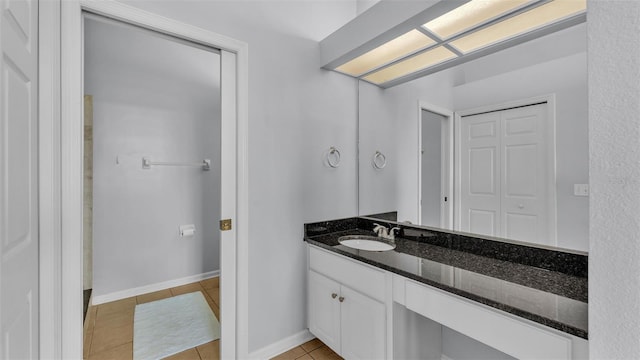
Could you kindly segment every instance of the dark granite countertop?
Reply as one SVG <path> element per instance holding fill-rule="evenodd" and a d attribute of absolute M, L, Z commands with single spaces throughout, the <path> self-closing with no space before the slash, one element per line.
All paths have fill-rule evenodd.
<path fill-rule="evenodd" d="M 516 253 L 515 258 L 504 260 L 505 254 L 479 255 L 473 251 L 462 251 L 466 246 L 452 245 L 451 240 L 444 247 L 439 239 L 443 233 L 422 228 L 402 225 L 402 237 L 396 237 L 394 250 L 382 252 L 357 250 L 339 244 L 338 240 L 340 236 L 356 234 L 365 235 L 374 235 L 370 221 L 362 218 L 342 219 L 337 222 L 325 222 L 305 225 L 305 239 L 308 243 L 449 292 L 588 340 L 588 317 L 586 265 L 586 256 L 582 270 L 580 255 L 560 253 L 551 255 L 547 249 L 505 248 L 507 252 Z M 534 262 L 534 266 L 528 264 L 533 261 L 521 258 L 528 250 L 535 256 L 546 255 L 547 260 Z M 547 258 L 557 258 L 560 263 L 565 262 L 575 264 L 568 267 L 550 262 Z"/>

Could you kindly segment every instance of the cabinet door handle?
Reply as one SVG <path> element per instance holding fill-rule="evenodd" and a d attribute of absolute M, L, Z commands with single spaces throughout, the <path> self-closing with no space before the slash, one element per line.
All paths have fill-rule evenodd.
<path fill-rule="evenodd" d="M 331 296 L 334 300 L 337 296 L 337 294 L 336 293 L 332 293 Z"/>
<path fill-rule="evenodd" d="M 340 298 L 339 296 L 339 302 L 343 303 L 342 302 L 346 299 L 345 298 L 341 296 Z"/>

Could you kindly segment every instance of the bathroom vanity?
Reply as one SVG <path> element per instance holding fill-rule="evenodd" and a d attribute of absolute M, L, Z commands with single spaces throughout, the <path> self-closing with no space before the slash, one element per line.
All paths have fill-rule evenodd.
<path fill-rule="evenodd" d="M 346 235 L 376 236 L 372 229 L 381 220 L 359 217 L 305 225 L 305 240 L 308 244 L 308 323 L 310 332 L 346 359 L 402 359 L 409 358 L 432 359 L 456 359 L 450 354 L 444 354 L 451 333 L 464 339 L 469 351 L 493 352 L 504 358 L 533 359 L 588 359 L 587 306 L 587 255 L 582 253 L 528 246 L 522 244 L 441 231 L 395 223 L 381 223 L 388 227 L 400 227 L 399 233 L 392 242 L 395 248 L 387 251 L 360 250 L 340 244 L 339 238 Z"/>

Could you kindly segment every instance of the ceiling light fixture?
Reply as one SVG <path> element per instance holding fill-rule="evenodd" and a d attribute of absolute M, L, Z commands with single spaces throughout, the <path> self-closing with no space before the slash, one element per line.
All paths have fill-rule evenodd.
<path fill-rule="evenodd" d="M 458 56 L 455 53 L 442 46 L 438 47 L 401 61 L 366 76 L 363 79 L 376 84 L 382 84 L 409 74 L 444 62 Z"/>
<path fill-rule="evenodd" d="M 447 39 L 462 32 L 497 18 L 538 0 L 504 0 L 500 1 L 490 0 L 472 0 L 437 18 L 422 26 L 442 39 Z"/>
<path fill-rule="evenodd" d="M 518 15 L 479 30 L 452 42 L 450 44 L 463 53 L 468 53 L 545 26 L 561 20 L 586 10 L 586 0 L 555 0 Z"/>
<path fill-rule="evenodd" d="M 324 67 L 367 81 L 385 88 L 423 76 L 500 50 L 586 21 L 586 0 L 471 0 L 452 10 L 449 0 L 441 0 L 439 10 L 437 5 L 427 9 L 391 30 L 402 34 L 348 60 L 341 64 L 337 59 Z M 384 36 L 389 37 L 387 33 L 378 36 Z"/>
<path fill-rule="evenodd" d="M 356 77 L 366 73 L 390 62 L 410 55 L 418 51 L 436 43 L 437 42 L 418 30 L 414 29 L 342 65 L 336 68 L 336 70 Z"/>

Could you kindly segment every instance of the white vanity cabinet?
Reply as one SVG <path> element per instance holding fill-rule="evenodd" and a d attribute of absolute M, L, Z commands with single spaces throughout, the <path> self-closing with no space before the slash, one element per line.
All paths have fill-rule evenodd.
<path fill-rule="evenodd" d="M 349 260 L 314 247 L 309 246 L 308 298 L 309 330 L 329 347 L 346 359 L 386 359 L 386 328 L 385 283 L 386 277 L 384 272 Z"/>
<path fill-rule="evenodd" d="M 360 262 L 313 245 L 309 245 L 308 294 L 308 323 L 310 332 L 340 355 L 346 359 L 425 359 L 434 360 L 467 358 L 478 351 L 488 354 L 499 354 L 500 358 L 533 359 L 556 359 L 569 360 L 588 359 L 588 341 L 566 333 L 411 279 Z M 488 285 L 483 277 L 463 274 L 461 286 L 464 290 L 478 285 L 488 293 L 496 292 L 496 288 Z M 546 314 L 549 303 L 525 293 L 527 297 Z"/>

